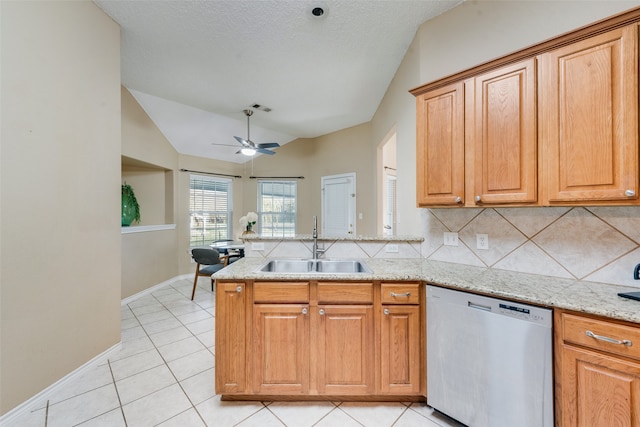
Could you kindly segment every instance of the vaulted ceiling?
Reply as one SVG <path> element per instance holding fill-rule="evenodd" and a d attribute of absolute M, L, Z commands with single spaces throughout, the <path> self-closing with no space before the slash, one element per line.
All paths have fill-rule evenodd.
<path fill-rule="evenodd" d="M 233 136 L 247 137 L 247 119 L 242 111 L 256 104 L 260 105 L 251 117 L 251 139 L 256 142 L 276 142 L 283 144 L 298 138 L 311 138 L 370 121 L 420 25 L 424 22 L 459 4 L 464 0 L 215 0 L 193 1 L 178 0 L 148 1 L 124 0 L 93 0 L 121 26 L 121 57 L 122 81 L 179 153 L 242 163 L 249 158 L 236 153 L 240 147 Z M 322 16 L 314 16 L 313 8 L 322 8 Z"/>

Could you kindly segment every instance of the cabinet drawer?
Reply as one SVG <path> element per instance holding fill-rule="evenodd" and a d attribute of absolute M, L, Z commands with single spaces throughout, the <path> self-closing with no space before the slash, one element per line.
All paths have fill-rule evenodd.
<path fill-rule="evenodd" d="M 564 342 L 576 344 L 609 353 L 628 357 L 640 360 L 640 327 L 634 327 L 603 320 L 594 319 L 565 313 L 562 314 L 563 338 Z M 626 340 L 630 341 L 633 345 L 626 345 L 608 341 L 602 337 L 620 341 Z M 592 334 L 601 338 L 590 336 Z"/>
<path fill-rule="evenodd" d="M 253 288 L 254 303 L 309 303 L 309 282 L 255 282 Z"/>
<path fill-rule="evenodd" d="M 319 282 L 317 287 L 318 301 L 319 304 L 343 303 L 348 304 L 373 304 L 373 283 L 363 283 Z"/>
<path fill-rule="evenodd" d="M 404 283 L 384 284 L 381 285 L 381 300 L 382 304 L 419 304 L 419 296 L 420 284 L 416 283 Z"/>

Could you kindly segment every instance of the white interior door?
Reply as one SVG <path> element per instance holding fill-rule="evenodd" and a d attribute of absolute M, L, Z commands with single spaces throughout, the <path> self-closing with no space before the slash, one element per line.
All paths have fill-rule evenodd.
<path fill-rule="evenodd" d="M 356 229 L 356 176 L 354 172 L 348 174 L 334 175 L 321 178 L 322 202 L 322 234 L 326 236 L 344 236 L 355 235 Z"/>

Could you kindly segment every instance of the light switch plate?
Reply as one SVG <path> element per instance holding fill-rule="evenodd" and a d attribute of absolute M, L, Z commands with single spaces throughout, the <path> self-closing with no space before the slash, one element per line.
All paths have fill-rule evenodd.
<path fill-rule="evenodd" d="M 397 244 L 387 244 L 385 247 L 385 252 L 390 253 L 398 253 L 399 249 Z"/>
<path fill-rule="evenodd" d="M 444 245 L 449 246 L 458 246 L 458 233 L 456 232 L 445 232 L 444 231 L 443 240 Z"/>

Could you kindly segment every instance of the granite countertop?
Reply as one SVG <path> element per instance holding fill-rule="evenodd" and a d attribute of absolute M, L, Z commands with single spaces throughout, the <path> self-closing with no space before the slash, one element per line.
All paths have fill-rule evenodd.
<path fill-rule="evenodd" d="M 639 291 L 640 289 L 631 287 L 581 281 L 478 267 L 459 264 L 418 259 L 380 259 L 372 258 L 361 260 L 369 266 L 373 273 L 341 274 L 295 273 L 273 273 L 255 272 L 267 259 L 246 257 L 214 274 L 214 279 L 227 280 L 365 280 L 405 281 L 418 280 L 441 286 L 554 308 L 562 308 L 631 322 L 640 323 L 640 302 L 616 296 L 620 292 Z"/>

